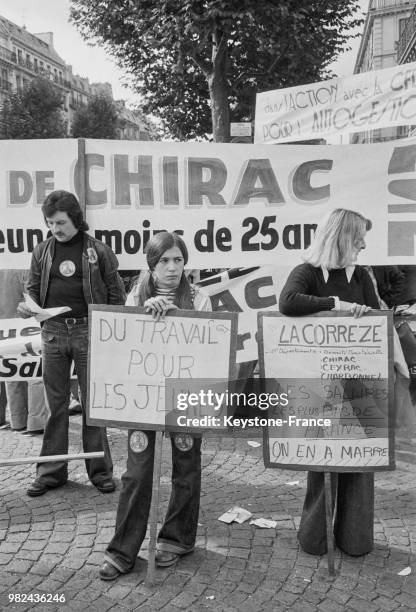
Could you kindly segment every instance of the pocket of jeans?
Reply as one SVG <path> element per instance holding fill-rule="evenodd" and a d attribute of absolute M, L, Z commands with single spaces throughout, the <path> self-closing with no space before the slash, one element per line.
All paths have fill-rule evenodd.
<path fill-rule="evenodd" d="M 88 347 L 89 341 L 88 336 L 88 332 L 83 331 L 81 334 L 79 329 L 78 331 L 77 329 L 77 333 L 72 336 L 72 345 L 74 349 L 83 353 L 88 353 Z"/>
<path fill-rule="evenodd" d="M 46 343 L 49 344 L 50 344 L 56 341 L 56 336 L 54 333 L 48 332 L 42 330 L 41 335 L 42 340 Z"/>

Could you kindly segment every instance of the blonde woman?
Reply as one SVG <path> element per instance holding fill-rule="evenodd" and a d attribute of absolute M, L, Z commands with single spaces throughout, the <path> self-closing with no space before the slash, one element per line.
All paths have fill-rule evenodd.
<path fill-rule="evenodd" d="M 341 311 L 359 317 L 372 309 L 378 309 L 379 305 L 371 278 L 364 267 L 356 265 L 357 256 L 365 246 L 366 232 L 371 229 L 371 221 L 356 212 L 345 209 L 336 209 L 331 212 L 318 227 L 314 241 L 304 256 L 305 263 L 297 266 L 290 274 L 280 296 L 279 307 L 282 314 L 290 316 L 301 316 L 323 311 Z M 331 479 L 334 497 L 336 491 L 336 516 L 334 528 L 335 541 L 341 550 L 351 555 L 361 555 L 370 552 L 373 547 L 374 491 L 374 476 L 373 472 L 355 473 L 331 473 Z M 324 474 L 320 472 L 309 472 L 305 499 L 298 537 L 301 546 L 307 553 L 321 555 L 327 551 L 324 484 Z"/>

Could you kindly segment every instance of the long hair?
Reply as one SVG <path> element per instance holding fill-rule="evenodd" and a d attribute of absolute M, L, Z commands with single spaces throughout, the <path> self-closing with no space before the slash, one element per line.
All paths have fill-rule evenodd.
<path fill-rule="evenodd" d="M 152 272 L 165 252 L 171 248 L 178 247 L 183 257 L 185 266 L 188 261 L 188 250 L 182 238 L 177 233 L 161 232 L 153 236 L 146 245 L 145 253 L 149 270 L 141 282 L 139 290 L 138 303 L 142 306 L 147 299 L 155 295 L 156 287 Z M 193 309 L 193 294 L 191 286 L 183 271 L 179 285 L 176 290 L 174 302 L 177 307 L 181 309 Z"/>
<path fill-rule="evenodd" d="M 329 213 L 318 226 L 314 240 L 311 245 L 305 252 L 303 259 L 307 262 L 316 267 L 322 266 L 328 269 L 344 268 L 351 263 L 353 250 L 357 241 L 363 238 L 366 232 L 370 230 L 372 226 L 371 221 L 359 213 L 348 209 L 338 208 Z"/>
<path fill-rule="evenodd" d="M 81 231 L 86 231 L 90 228 L 84 218 L 83 212 L 79 203 L 74 194 L 64 190 L 57 190 L 49 193 L 42 205 L 41 209 L 46 223 L 48 218 L 52 217 L 57 212 L 66 212 L 75 227 L 76 228 Z"/>

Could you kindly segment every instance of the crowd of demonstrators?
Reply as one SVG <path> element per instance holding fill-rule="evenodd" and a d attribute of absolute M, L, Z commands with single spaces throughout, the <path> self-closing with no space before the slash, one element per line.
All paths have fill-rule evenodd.
<path fill-rule="evenodd" d="M 122 487 L 117 511 L 115 533 L 106 550 L 105 560 L 98 573 L 103 580 L 112 580 L 132 569 L 146 533 L 151 501 L 155 440 L 155 431 L 129 430 L 127 469 L 122 478 Z M 165 519 L 158 536 L 158 550 L 156 554 L 156 564 L 161 567 L 173 566 L 179 556 L 192 552 L 194 548 L 198 522 L 201 484 L 201 436 L 176 434 L 170 435 L 172 450 L 172 487 L 170 500 Z M 189 283 L 183 269 L 189 260 L 187 248 L 180 236 L 172 233 L 162 232 L 154 236 L 146 246 L 146 256 L 149 270 L 129 295 L 129 303 L 142 307 L 157 320 L 173 309 L 211 311 L 210 299 Z"/>
<path fill-rule="evenodd" d="M 82 413 L 82 438 L 84 452 L 104 451 L 104 458 L 85 460 L 89 479 L 103 494 L 114 491 L 111 456 L 105 428 L 86 425 L 88 334 L 88 304 L 97 304 L 142 306 L 150 316 L 158 319 L 175 309 L 211 311 L 210 299 L 189 281 L 184 269 L 188 261 L 188 251 L 183 239 L 175 233 L 159 232 L 146 245 L 147 271 L 142 271 L 127 300 L 116 256 L 110 248 L 88 234 L 82 210 L 75 196 L 67 191 L 53 191 L 41 206 L 44 218 L 52 236 L 35 247 L 26 281 L 26 292 L 41 308 L 69 306 L 72 310 L 47 320 L 41 325 L 44 395 L 42 410 L 27 391 L 24 411 L 11 391 L 13 383 L 7 383 L 0 396 L 0 428 L 5 420 L 6 394 L 8 398 L 12 428 L 45 432 L 40 456 L 63 455 L 68 452 L 69 405 L 79 388 L 79 402 Z M 392 308 L 403 300 L 409 274 L 393 265 L 368 268 L 356 264 L 358 254 L 365 248 L 365 237 L 372 223 L 360 214 L 346 209 L 336 209 L 319 225 L 313 242 L 305 254 L 303 263 L 291 272 L 281 293 L 279 309 L 286 316 L 302 316 L 324 311 L 337 311 L 359 318 L 373 309 Z M 155 431 L 128 430 L 127 469 L 123 475 L 113 538 L 107 547 L 99 575 L 102 580 L 113 580 L 132 569 L 146 533 L 151 501 L 155 443 Z M 170 437 L 172 452 L 172 491 L 166 515 L 158 536 L 157 565 L 166 568 L 194 550 L 198 522 L 201 482 L 201 436 L 171 433 Z M 372 472 L 335 472 L 330 475 L 333 497 L 336 502 L 334 533 L 338 547 L 351 556 L 369 553 L 373 546 L 374 476 Z M 308 472 L 306 493 L 298 537 L 302 548 L 308 553 L 320 555 L 327 551 L 324 476 L 322 472 Z M 19 315 L 25 317 L 34 315 L 22 299 L 25 274 L 18 271 L 2 271 L 0 282 L 9 289 L 0 295 L 0 316 L 7 318 Z M 65 484 L 68 477 L 67 461 L 51 461 L 37 464 L 36 478 L 27 490 L 29 496 L 36 497 Z M 239 377 L 244 383 L 251 376 L 256 362 L 240 365 Z M 71 383 L 71 369 L 74 362 L 79 381 Z M 346 394 L 352 381 L 344 380 L 343 384 Z"/>
<path fill-rule="evenodd" d="M 365 248 L 365 235 L 371 227 L 371 222 L 358 213 L 343 209 L 336 209 L 318 226 L 315 238 L 304 257 L 305 263 L 299 265 L 290 274 L 280 296 L 279 309 L 284 315 L 299 316 L 325 311 L 339 311 L 360 317 L 370 310 L 380 308 L 372 281 L 367 271 L 356 263 L 359 252 Z M 341 550 L 351 555 L 360 555 L 370 552 L 373 546 L 374 494 L 374 474 L 370 472 L 357 473 L 351 472 L 331 473 L 331 484 L 336 505 L 334 532 L 336 543 Z M 323 472 L 308 472 L 307 489 L 298 536 L 302 548 L 309 553 L 322 556 L 327 550 L 324 476 Z M 344 389 L 347 393 L 348 382 L 346 378 Z"/>
<path fill-rule="evenodd" d="M 124 304 L 125 298 L 124 286 L 118 272 L 118 261 L 112 250 L 101 242 L 87 234 L 88 226 L 83 217 L 83 212 L 75 195 L 65 191 L 54 191 L 48 195 L 42 206 L 42 211 L 45 221 L 51 232 L 51 237 L 36 246 L 33 252 L 26 289 L 30 297 L 42 308 L 49 308 L 66 306 L 71 308 L 70 318 L 66 312 L 43 322 L 41 334 L 42 342 L 43 379 L 47 401 L 51 415 L 46 425 L 41 452 L 41 456 L 66 454 L 68 450 L 68 438 L 71 367 L 74 361 L 78 379 L 82 409 L 82 431 L 83 451 L 88 452 L 104 451 L 104 458 L 85 459 L 88 477 L 99 491 L 106 494 L 115 490 L 115 484 L 112 478 L 113 466 L 105 428 L 87 425 L 85 411 L 87 392 L 88 326 L 88 304 Z M 68 476 L 68 465 L 66 461 L 38 463 L 36 478 L 27 490 L 28 496 L 39 496 L 66 483 Z M 32 312 L 23 301 L 18 309 L 20 316 L 33 316 Z"/>

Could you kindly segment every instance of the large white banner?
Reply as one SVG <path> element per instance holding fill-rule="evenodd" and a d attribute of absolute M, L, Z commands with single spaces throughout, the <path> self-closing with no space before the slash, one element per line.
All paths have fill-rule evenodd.
<path fill-rule="evenodd" d="M 332 146 L 290 146 L 274 147 L 255 145 L 110 141 L 87 140 L 87 219 L 96 237 L 107 242 L 116 252 L 122 269 L 145 268 L 144 247 L 153 233 L 164 229 L 181 232 L 190 252 L 190 268 L 233 267 L 272 264 L 292 267 L 300 262 L 303 250 L 310 244 L 316 225 L 327 212 L 336 206 L 358 210 L 373 220 L 373 229 L 367 236 L 367 249 L 360 257 L 360 263 L 397 264 L 415 264 L 416 206 L 416 182 L 413 178 L 416 159 L 416 138 L 403 141 L 368 145 Z"/>
<path fill-rule="evenodd" d="M 326 138 L 356 132 L 363 132 L 390 126 L 411 125 L 416 124 L 416 62 L 376 71 L 361 73 L 344 78 L 336 78 L 326 81 L 259 93 L 256 97 L 255 130 L 254 142 L 274 144 L 311 139 Z"/>
<path fill-rule="evenodd" d="M 46 196 L 53 190 L 60 189 L 75 191 L 75 185 L 79 182 L 78 141 L 73 139 L 49 139 L 45 140 L 2 140 L 0 147 L 0 194 L 0 267 L 4 269 L 29 268 L 30 255 L 35 245 L 47 237 L 47 229 L 41 211 L 41 206 Z"/>
<path fill-rule="evenodd" d="M 302 253 L 312 240 L 316 225 L 326 213 L 335 207 L 347 207 L 361 212 L 373 220 L 373 229 L 367 235 L 367 249 L 360 257 L 360 263 L 379 264 L 415 264 L 416 209 L 416 138 L 371 145 L 325 146 L 284 145 L 280 147 L 238 144 L 173 143 L 86 140 L 85 174 L 86 216 L 92 235 L 111 246 L 117 255 L 121 269 L 146 269 L 144 249 L 152 234 L 163 229 L 181 232 L 189 250 L 189 268 L 226 268 L 257 265 L 284 265 L 290 268 L 300 262 Z M 0 268 L 28 268 L 33 247 L 47 235 L 40 208 L 43 197 L 54 189 L 74 189 L 83 173 L 79 171 L 84 159 L 77 160 L 77 141 L 3 141 L 1 180 Z"/>

